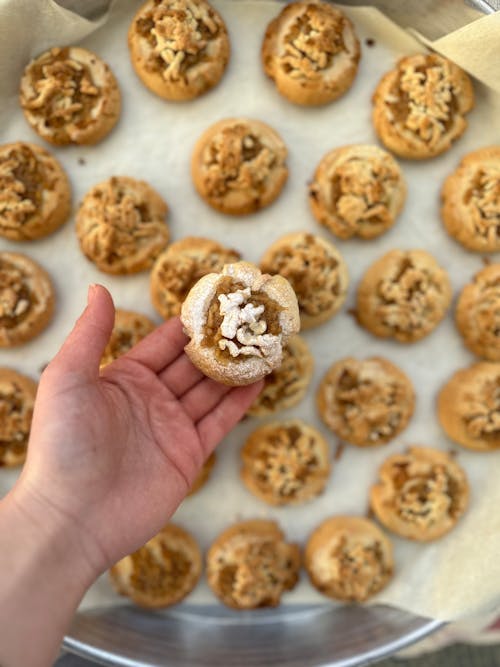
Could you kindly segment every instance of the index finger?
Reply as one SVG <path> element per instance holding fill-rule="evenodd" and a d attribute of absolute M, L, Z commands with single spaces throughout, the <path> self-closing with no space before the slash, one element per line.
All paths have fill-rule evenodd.
<path fill-rule="evenodd" d="M 143 339 L 128 352 L 123 356 L 127 358 L 132 359 L 146 366 L 155 373 L 159 372 L 178 358 L 183 352 L 185 346 L 189 340 L 187 336 L 183 333 L 181 321 L 179 317 L 175 317 L 168 320 Z"/>

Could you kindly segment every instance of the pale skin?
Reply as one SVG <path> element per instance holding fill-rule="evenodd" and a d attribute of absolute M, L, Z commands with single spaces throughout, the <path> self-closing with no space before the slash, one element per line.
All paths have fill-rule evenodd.
<path fill-rule="evenodd" d="M 5 667 L 48 667 L 55 660 L 61 641 L 86 590 L 100 574 L 125 555 L 135 551 L 163 527 L 187 493 L 207 456 L 241 418 L 262 387 L 262 382 L 247 387 L 229 388 L 203 376 L 191 363 L 183 351 L 187 340 L 177 317 L 161 326 L 125 355 L 100 372 L 98 364 L 114 324 L 114 305 L 106 288 L 91 285 L 87 307 L 60 350 L 42 375 L 37 395 L 27 458 L 19 479 L 12 491 L 0 501 L 0 666 Z"/>

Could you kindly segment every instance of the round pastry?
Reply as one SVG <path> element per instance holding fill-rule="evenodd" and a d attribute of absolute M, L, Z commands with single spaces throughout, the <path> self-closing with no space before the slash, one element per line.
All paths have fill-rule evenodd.
<path fill-rule="evenodd" d="M 209 273 L 220 272 L 225 264 L 237 262 L 240 258 L 240 254 L 235 250 L 227 248 L 213 240 L 195 237 L 187 237 L 170 245 L 157 259 L 151 272 L 150 293 L 153 306 L 160 315 L 166 319 L 180 314 L 182 304 L 190 290 L 198 280 Z"/>
<path fill-rule="evenodd" d="M 42 148 L 34 144 L 16 142 L 0 146 L 0 236 L 15 241 L 21 241 L 41 238 L 53 232 L 66 222 L 70 214 L 71 206 L 71 193 L 69 181 L 61 165 L 52 155 Z"/>
<path fill-rule="evenodd" d="M 296 335 L 291 337 L 283 348 L 283 356 L 281 366 L 274 370 L 264 378 L 264 387 L 249 409 L 247 414 L 253 417 L 264 417 L 294 406 L 298 404 L 304 396 L 312 377 L 313 369 L 313 357 L 305 341 L 300 336 Z"/>
<path fill-rule="evenodd" d="M 102 368 L 111 363 L 116 359 L 126 353 L 141 340 L 155 329 L 156 325 L 149 318 L 142 314 L 136 312 L 119 309 L 116 308 L 114 326 L 110 338 L 101 358 L 100 367 Z"/>
<path fill-rule="evenodd" d="M 194 538 L 185 529 L 170 523 L 137 551 L 123 558 L 109 570 L 111 582 L 118 593 L 129 598 L 137 605 L 147 608 L 158 608 L 165 607 L 178 603 L 191 592 L 200 578 L 202 567 L 202 555 Z"/>
<path fill-rule="evenodd" d="M 181 318 L 186 333 L 191 339 L 185 350 L 192 363 L 208 376 L 217 381 L 232 386 L 252 384 L 280 366 L 283 347 L 291 335 L 298 332 L 300 324 L 297 300 L 290 284 L 283 277 L 262 274 L 256 266 L 246 262 L 225 265 L 221 273 L 211 273 L 200 279 L 191 290 L 182 305 Z"/>
<path fill-rule="evenodd" d="M 216 453 L 212 452 L 208 458 L 205 461 L 199 474 L 195 480 L 188 494 L 186 495 L 190 496 L 194 494 L 202 488 L 209 479 L 216 461 Z"/>
<path fill-rule="evenodd" d="M 148 0 L 137 12 L 130 26 L 128 34 L 128 42 L 132 64 L 143 84 L 153 92 L 164 99 L 179 101 L 193 99 L 207 92 L 219 82 L 229 61 L 230 45 L 225 23 L 219 13 L 205 0 Z"/>
<path fill-rule="evenodd" d="M 379 521 L 388 529 L 404 538 L 425 542 L 438 539 L 453 528 L 467 507 L 469 498 L 469 488 L 465 472 L 448 453 L 429 448 L 419 447 L 410 447 L 407 453 L 397 454 L 386 459 L 379 471 L 380 481 L 371 488 L 370 495 L 371 508 Z"/>
<path fill-rule="evenodd" d="M 226 605 L 235 609 L 252 609 L 262 607 L 274 607 L 280 604 L 282 594 L 294 588 L 299 578 L 300 554 L 298 545 L 286 543 L 284 535 L 275 521 L 267 520 L 250 520 L 234 524 L 218 536 L 207 553 L 206 572 L 208 584 L 218 598 Z"/>
<path fill-rule="evenodd" d="M 447 232 L 467 249 L 480 252 L 500 252 L 500 236 L 498 232 L 500 225 L 500 146 L 493 146 L 474 151 L 463 157 L 458 167 L 445 181 L 441 193 L 442 203 L 441 216 Z"/>
<path fill-rule="evenodd" d="M 403 207 L 406 196 L 406 185 L 399 165 L 391 155 L 377 146 L 365 145 L 352 145 L 335 149 L 326 154 L 319 163 L 309 188 L 309 203 L 313 214 L 319 223 L 326 227 L 339 238 L 346 239 L 357 236 L 366 240 L 379 236 L 393 226 Z"/>
<path fill-rule="evenodd" d="M 365 518 L 350 516 L 334 516 L 321 523 L 310 536 L 305 549 L 305 566 L 312 584 L 321 593 L 333 599 L 349 602 L 363 602 L 383 589 L 392 578 L 394 569 L 392 545 L 386 535 L 371 521 Z"/>
<path fill-rule="evenodd" d="M 351 357 L 347 357 L 333 364 L 328 370 L 322 380 L 317 393 L 317 404 L 320 415 L 327 426 L 341 439 L 358 446 L 363 447 L 386 444 L 405 429 L 413 413 L 415 404 L 415 393 L 410 379 L 396 366 L 384 358 L 374 357 L 361 361 Z"/>
<path fill-rule="evenodd" d="M 345 301 L 349 281 L 346 263 L 335 246 L 322 238 L 306 232 L 295 232 L 284 236 L 273 243 L 264 254 L 260 264 L 261 270 L 273 274 L 280 274 L 290 282 L 298 299 L 302 329 L 309 329 L 325 322 L 337 312 Z"/>
<path fill-rule="evenodd" d="M 241 215 L 252 213 L 272 203 L 279 195 L 288 177 L 288 170 L 286 166 L 287 149 L 283 141 L 276 131 L 261 121 L 238 118 L 232 118 L 219 121 L 207 129 L 198 140 L 194 148 L 191 163 L 192 178 L 197 191 L 207 204 L 224 214 Z"/>
<path fill-rule="evenodd" d="M 356 314 L 359 323 L 374 335 L 383 338 L 392 338 L 400 342 L 409 343 L 419 340 L 431 333 L 444 317 L 451 301 L 452 293 L 450 282 L 446 272 L 428 252 L 420 250 L 392 250 L 371 265 L 365 273 L 358 287 Z"/>
<path fill-rule="evenodd" d="M 430 54 L 418 54 L 400 59 L 395 68 L 383 76 L 373 95 L 373 120 L 375 131 L 388 149 L 400 156 L 409 159 L 426 159 L 442 153 L 449 149 L 454 141 L 462 135 L 468 125 L 464 116 L 474 107 L 474 93 L 471 81 L 467 74 L 451 61 L 435 53 Z"/>
<path fill-rule="evenodd" d="M 169 209 L 161 196 L 145 182 L 122 176 L 115 176 L 92 187 L 85 196 L 79 208 L 76 219 L 76 230 L 81 250 L 101 271 L 112 274 L 126 274 L 135 273 L 149 268 L 166 245 L 169 239 L 169 231 L 164 219 Z"/>
<path fill-rule="evenodd" d="M 344 94 L 351 86 L 357 73 L 360 56 L 360 46 L 352 24 L 348 18 L 339 10 L 327 3 L 315 1 L 293 2 L 285 6 L 280 13 L 267 27 L 261 50 L 261 57 L 265 73 L 275 84 L 279 92 L 290 101 L 300 105 L 319 105 L 329 103 Z"/>
<path fill-rule="evenodd" d="M 0 467 L 12 467 L 21 465 L 25 461 L 37 386 L 33 380 L 13 370 L 6 368 L 0 368 Z"/>
<path fill-rule="evenodd" d="M 121 108 L 121 99 L 117 82 L 110 68 L 95 54 L 81 47 L 67 47 L 63 48 L 51 48 L 29 63 L 25 69 L 20 83 L 20 103 L 27 121 L 40 137 L 55 145 L 80 144 L 95 144 L 104 138 L 111 130 L 118 120 Z"/>
<path fill-rule="evenodd" d="M 442 427 L 451 439 L 462 446 L 472 450 L 485 452 L 500 449 L 500 364 L 488 362 L 478 362 L 465 369 L 458 370 L 443 387 L 439 393 L 437 405 L 438 417 Z"/>
<path fill-rule="evenodd" d="M 20 253 L 0 252 L 0 347 L 12 347 L 28 341 L 38 335 L 49 323 L 54 313 L 54 289 L 50 278 L 46 271 L 32 259 Z"/>

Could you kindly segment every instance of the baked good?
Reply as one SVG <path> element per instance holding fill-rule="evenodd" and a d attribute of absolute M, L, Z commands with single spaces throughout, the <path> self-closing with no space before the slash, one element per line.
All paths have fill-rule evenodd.
<path fill-rule="evenodd" d="M 332 244 L 324 239 L 306 232 L 294 232 L 281 237 L 269 247 L 262 258 L 260 265 L 262 271 L 273 274 L 280 274 L 290 282 L 297 296 L 300 311 L 301 329 L 308 329 L 319 325 L 327 321 L 340 309 L 346 298 L 349 278 L 346 264 L 337 248 Z"/>
<path fill-rule="evenodd" d="M 415 393 L 410 379 L 396 366 L 386 359 L 379 357 L 373 357 L 363 360 L 347 357 L 336 362 L 327 371 L 320 384 L 317 394 L 317 404 L 320 415 L 327 426 L 341 439 L 358 446 L 363 447 L 386 444 L 405 429 L 413 413 L 415 404 Z"/>
<path fill-rule="evenodd" d="M 8 252 L 0 252 L 0 348 L 12 347 L 28 341 L 38 335 L 49 323 L 54 313 L 54 289 L 50 278 L 46 271 L 33 260 L 24 254 Z"/>
<path fill-rule="evenodd" d="M 442 427 L 451 439 L 462 446 L 472 450 L 485 452 L 500 449 L 500 364 L 488 362 L 478 362 L 467 368 L 458 370 L 448 381 L 441 390 L 438 397 L 437 407 L 438 417 Z"/>
<path fill-rule="evenodd" d="M 184 529 L 170 522 L 156 535 L 137 551 L 123 558 L 109 570 L 111 582 L 118 593 L 129 598 L 137 605 L 147 608 L 158 608 L 165 607 L 178 603 L 192 591 L 200 577 L 202 566 L 202 555 L 194 538 Z"/>
<path fill-rule="evenodd" d="M 58 161 L 44 149 L 34 144 L 18 142 L 0 146 L 0 236 L 15 241 L 38 239 L 51 233 L 67 221 L 71 207 L 71 189 L 66 173 Z"/>
<path fill-rule="evenodd" d="M 451 236 L 469 250 L 481 252 L 500 252 L 500 235 L 498 231 L 500 227 L 500 146 L 492 146 L 474 151 L 464 156 L 456 170 L 449 175 L 444 183 L 441 194 L 442 203 L 441 216 L 446 230 Z"/>
<path fill-rule="evenodd" d="M 236 523 L 220 534 L 208 550 L 206 561 L 206 574 L 208 584 L 217 597 L 227 606 L 237 609 L 252 609 L 262 607 L 273 607 L 279 605 L 283 593 L 294 588 L 299 578 L 300 554 L 298 545 L 286 543 L 283 533 L 275 521 L 257 519 Z"/>
<path fill-rule="evenodd" d="M 291 335 L 298 332 L 300 325 L 297 300 L 290 284 L 283 277 L 262 274 L 256 266 L 246 262 L 225 265 L 220 273 L 211 273 L 201 278 L 192 288 L 182 306 L 181 321 L 190 340 L 185 350 L 192 363 L 208 376 L 221 383 L 232 386 L 252 384 L 281 365 L 283 347 Z"/>
<path fill-rule="evenodd" d="M 180 314 L 181 306 L 191 288 L 200 278 L 209 273 L 220 272 L 225 264 L 237 262 L 240 258 L 240 253 L 235 250 L 227 248 L 213 240 L 197 237 L 187 237 L 169 245 L 165 251 L 159 255 L 152 269 L 150 285 L 150 294 L 153 306 L 160 315 L 166 319 Z"/>
<path fill-rule="evenodd" d="M 8 368 L 0 368 L 0 467 L 12 467 L 21 465 L 25 460 L 37 388 L 37 384 L 28 377 Z"/>
<path fill-rule="evenodd" d="M 380 481 L 371 487 L 370 496 L 371 508 L 378 520 L 389 530 L 408 539 L 425 542 L 437 539 L 452 529 L 467 508 L 469 497 L 469 488 L 465 472 L 448 453 L 429 448 L 412 446 L 404 453 L 391 456 L 382 464 L 379 471 Z"/>
<path fill-rule="evenodd" d="M 357 296 L 356 316 L 359 323 L 374 335 L 383 338 L 392 338 L 400 342 L 409 343 L 419 340 L 431 333 L 444 317 L 451 301 L 452 293 L 450 282 L 446 272 L 428 252 L 421 250 L 392 250 L 371 265 L 365 273 L 358 287 Z"/>
<path fill-rule="evenodd" d="M 121 107 L 121 98 L 117 82 L 109 66 L 95 54 L 81 47 L 50 48 L 26 65 L 20 84 L 20 103 L 27 121 L 39 136 L 54 145 L 80 144 L 94 144 L 100 141 L 112 130 L 119 118 Z"/>
<path fill-rule="evenodd" d="M 391 155 L 379 147 L 370 145 L 351 145 L 334 149 L 324 156 L 317 167 L 312 181 L 309 186 L 309 203 L 313 214 L 319 223 L 323 225 L 339 238 L 346 239 L 357 236 L 366 240 L 379 236 L 393 226 L 404 205 L 406 194 L 406 185 L 399 165 Z"/>
<path fill-rule="evenodd" d="M 363 602 L 383 589 L 392 578 L 394 569 L 392 545 L 386 535 L 371 521 L 365 518 L 352 516 L 334 516 L 322 522 L 313 532 L 308 540 L 305 551 L 305 566 L 312 584 L 321 593 L 333 599 L 349 602 Z"/>
<path fill-rule="evenodd" d="M 297 405 L 303 398 L 311 381 L 313 370 L 313 357 L 305 341 L 298 334 L 290 338 L 283 348 L 282 365 L 264 377 L 264 387 L 247 412 L 250 417 L 264 417 Z"/>
<path fill-rule="evenodd" d="M 241 118 L 230 118 L 219 121 L 207 129 L 197 141 L 192 154 L 191 167 L 192 178 L 196 189 L 205 202 L 215 209 L 225 214 L 240 215 L 252 213 L 272 203 L 279 195 L 288 177 L 288 170 L 286 166 L 287 149 L 283 141 L 276 131 L 261 121 Z"/>
<path fill-rule="evenodd" d="M 80 205 L 76 218 L 76 230 L 81 250 L 101 271 L 112 274 L 126 274 L 135 273 L 149 268 L 166 245 L 169 239 L 169 229 L 165 222 L 168 208 L 161 196 L 146 182 L 123 176 L 114 176 L 90 188 Z"/>
<path fill-rule="evenodd" d="M 189 497 L 194 494 L 202 488 L 208 480 L 211 474 L 216 461 L 216 453 L 212 452 L 208 458 L 205 461 L 200 472 L 194 482 L 188 494 Z"/>
<path fill-rule="evenodd" d="M 384 75 L 380 81 L 373 95 L 373 122 L 376 133 L 387 148 L 398 155 L 408 159 L 424 159 L 433 157 L 448 150 L 454 141 L 462 135 L 467 125 L 465 115 L 474 107 L 474 93 L 470 77 L 453 62 L 436 53 L 427 53 L 404 57 L 398 61 L 395 68 Z"/>
<path fill-rule="evenodd" d="M 111 363 L 116 359 L 126 353 L 141 340 L 156 328 L 156 324 L 143 314 L 131 311 L 116 309 L 114 325 L 110 338 L 101 358 L 100 367 L 102 368 Z"/>
<path fill-rule="evenodd" d="M 217 84 L 223 75 L 230 56 L 230 44 L 225 24 L 219 13 L 205 0 L 148 0 L 137 12 L 130 26 L 128 34 L 128 43 L 132 64 L 135 71 L 145 86 L 157 95 L 168 100 L 180 101 L 193 99 L 207 92 Z"/>
<path fill-rule="evenodd" d="M 276 18 L 267 27 L 261 49 L 261 57 L 265 73 L 275 84 L 279 92 L 290 101 L 300 105 L 319 105 L 329 103 L 342 95 L 351 87 L 357 72 L 360 55 L 360 46 L 351 21 L 338 9 L 327 3 L 312 0 L 287 4 Z"/>

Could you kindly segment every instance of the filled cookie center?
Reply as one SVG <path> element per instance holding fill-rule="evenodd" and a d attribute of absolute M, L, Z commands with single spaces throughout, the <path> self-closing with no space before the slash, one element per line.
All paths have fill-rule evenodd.
<path fill-rule="evenodd" d="M 31 308 L 34 297 L 25 283 L 23 273 L 12 266 L 7 266 L 4 261 L 0 266 L 0 327 L 9 329 L 18 326 L 27 316 Z"/>
<path fill-rule="evenodd" d="M 475 438 L 480 438 L 488 440 L 500 441 L 500 376 L 494 380 L 484 382 L 477 395 L 473 395 L 471 391 L 471 401 L 468 407 L 469 408 L 463 418 L 468 433 Z"/>
<path fill-rule="evenodd" d="M 134 590 L 148 595 L 151 599 L 162 598 L 182 588 L 191 571 L 191 561 L 182 551 L 169 548 L 166 544 L 162 544 L 153 552 L 152 548 L 144 547 L 131 555 L 133 567 L 130 579 L 130 584 Z"/>
<path fill-rule="evenodd" d="M 33 215 L 37 213 L 42 201 L 44 187 L 47 187 L 45 171 L 31 150 L 26 146 L 21 146 L 10 150 L 8 154 L 0 157 L 0 226 L 15 228 L 29 220 Z"/>
<path fill-rule="evenodd" d="M 0 387 L 0 465 L 7 451 L 13 452 L 15 454 L 20 454 L 24 451 L 30 430 L 31 418 L 32 411 L 27 409 L 24 396 L 20 389 L 14 385 Z"/>
<path fill-rule="evenodd" d="M 489 166 L 478 170 L 464 196 L 464 203 L 469 206 L 472 214 L 472 220 L 476 233 L 480 234 L 493 242 L 497 242 L 500 235 L 500 169 L 493 166 Z"/>
<path fill-rule="evenodd" d="M 382 582 L 389 575 L 389 570 L 386 565 L 381 545 L 378 541 L 357 541 L 343 537 L 331 548 L 325 563 L 325 586 L 332 585 L 339 588 L 346 597 L 354 599 L 363 599 L 379 589 Z"/>

